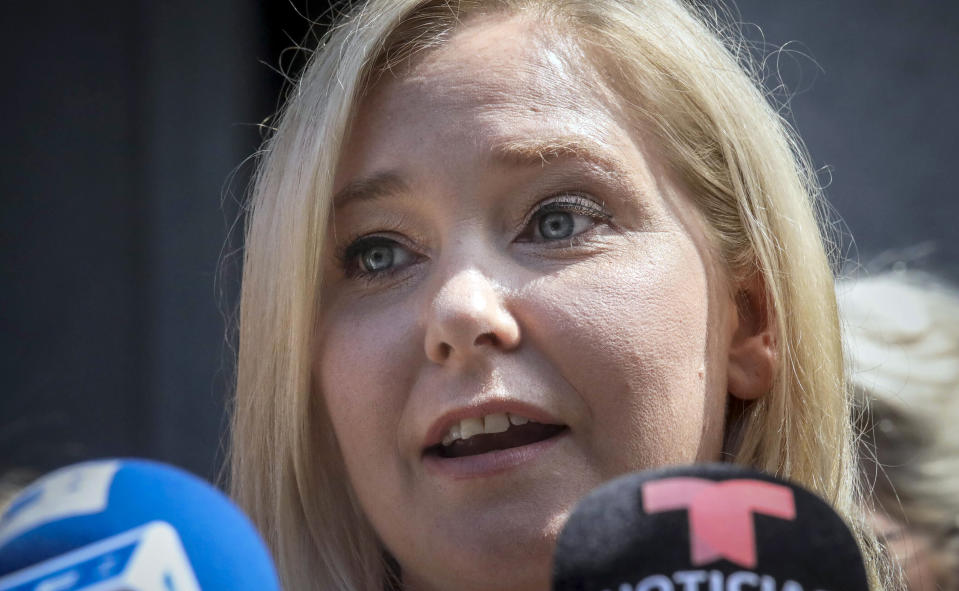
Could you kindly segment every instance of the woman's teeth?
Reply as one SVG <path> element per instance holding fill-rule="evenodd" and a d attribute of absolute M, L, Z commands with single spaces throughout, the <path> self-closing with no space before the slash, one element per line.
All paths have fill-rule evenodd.
<path fill-rule="evenodd" d="M 531 421 L 528 418 L 510 413 L 495 413 L 479 418 L 466 418 L 452 425 L 442 441 L 442 446 L 448 446 L 458 440 L 466 440 L 476 435 L 501 433 L 507 431 L 511 425 L 523 425 Z"/>

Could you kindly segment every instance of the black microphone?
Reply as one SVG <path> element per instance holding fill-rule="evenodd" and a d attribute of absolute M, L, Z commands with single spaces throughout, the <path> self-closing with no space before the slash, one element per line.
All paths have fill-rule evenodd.
<path fill-rule="evenodd" d="M 553 568 L 553 590 L 562 591 L 868 591 L 868 579 L 861 554 L 852 532 L 824 500 L 799 486 L 756 471 L 727 464 L 712 464 L 662 469 L 626 475 L 606 483 L 586 496 L 575 508 L 558 539 Z"/>

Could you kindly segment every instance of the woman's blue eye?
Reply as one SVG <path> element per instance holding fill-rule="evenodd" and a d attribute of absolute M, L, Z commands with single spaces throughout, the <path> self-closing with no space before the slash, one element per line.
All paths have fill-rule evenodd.
<path fill-rule="evenodd" d="M 387 246 L 373 246 L 365 251 L 361 257 L 361 262 L 366 272 L 375 272 L 384 270 L 392 266 L 394 259 L 393 249 Z"/>
<path fill-rule="evenodd" d="M 556 240 L 572 237 L 575 227 L 575 222 L 571 213 L 565 212 L 551 212 L 542 216 L 539 221 L 539 232 L 546 240 Z"/>
<path fill-rule="evenodd" d="M 611 216 L 592 200 L 574 195 L 570 195 L 564 198 L 544 204 L 535 213 L 529 231 L 532 235 L 527 234 L 525 239 L 529 241 L 540 242 L 567 240 L 585 232 L 589 230 L 599 222 L 609 220 Z"/>
<path fill-rule="evenodd" d="M 356 240 L 347 247 L 341 256 L 341 263 L 345 273 L 349 277 L 370 277 L 382 275 L 387 275 L 415 262 L 416 256 L 407 248 L 395 240 L 381 236 L 368 236 Z"/>

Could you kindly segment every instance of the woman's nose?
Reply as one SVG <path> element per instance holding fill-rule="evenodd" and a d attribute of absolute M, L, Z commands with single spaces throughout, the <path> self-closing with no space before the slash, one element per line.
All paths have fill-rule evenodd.
<path fill-rule="evenodd" d="M 432 361 L 439 364 L 468 361 L 472 357 L 483 354 L 485 349 L 494 348 L 505 351 L 515 348 L 520 342 L 520 330 L 516 319 L 506 307 L 502 291 L 479 270 L 472 269 L 458 272 L 447 279 L 433 298 L 428 313 L 425 345 L 427 357 Z"/>

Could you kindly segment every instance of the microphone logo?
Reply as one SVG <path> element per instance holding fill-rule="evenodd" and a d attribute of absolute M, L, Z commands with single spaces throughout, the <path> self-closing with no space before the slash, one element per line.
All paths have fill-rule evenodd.
<path fill-rule="evenodd" d="M 755 535 L 752 514 L 758 513 L 792 521 L 796 514 L 793 492 L 789 487 L 761 480 L 739 479 L 716 481 L 693 477 L 673 477 L 647 482 L 642 485 L 643 509 L 648 514 L 684 509 L 688 511 L 692 564 L 698 566 L 723 558 L 749 569 L 754 569 L 757 562 Z"/>

